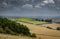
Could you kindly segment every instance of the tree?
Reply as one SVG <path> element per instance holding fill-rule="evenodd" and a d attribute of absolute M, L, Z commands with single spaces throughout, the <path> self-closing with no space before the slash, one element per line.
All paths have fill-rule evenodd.
<path fill-rule="evenodd" d="M 26 35 L 30 35 L 30 31 L 26 26 L 19 23 L 17 23 L 14 21 L 10 20 L 6 18 L 0 18 L 0 32 L 10 34 L 21 34 Z"/>

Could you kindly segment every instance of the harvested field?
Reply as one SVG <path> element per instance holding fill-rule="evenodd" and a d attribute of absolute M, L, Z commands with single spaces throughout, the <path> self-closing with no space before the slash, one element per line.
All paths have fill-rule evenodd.
<path fill-rule="evenodd" d="M 43 24 L 42 26 L 46 27 L 50 27 L 54 29 L 57 29 L 55 28 L 60 27 L 60 24 L 52 23 L 54 24 Z"/>
<path fill-rule="evenodd" d="M 45 28 L 48 26 L 53 28 L 56 29 L 56 27 L 60 27 L 60 24 L 54 24 L 56 23 L 52 24 L 43 24 L 37 25 L 28 23 L 22 22 L 17 22 L 27 26 L 30 30 L 31 33 L 35 33 L 37 37 L 38 38 L 33 38 L 26 36 L 20 36 L 22 35 L 18 36 L 11 35 L 5 34 L 0 34 L 0 39 L 60 39 L 60 31 L 51 29 Z M 42 28 L 42 26 L 43 26 L 43 27 Z"/>
<path fill-rule="evenodd" d="M 28 24 L 30 23 L 19 22 L 24 25 L 25 25 L 29 28 L 31 32 L 36 34 L 38 38 L 41 37 L 43 39 L 60 39 L 60 31 L 56 30 L 49 29 L 41 26 L 40 25 Z"/>

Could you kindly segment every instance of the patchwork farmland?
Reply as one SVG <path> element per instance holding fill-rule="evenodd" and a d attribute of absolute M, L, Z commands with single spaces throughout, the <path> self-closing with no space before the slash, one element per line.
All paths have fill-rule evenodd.
<path fill-rule="evenodd" d="M 22 35 L 17 36 L 13 35 L 10 35 L 6 34 L 8 35 L 4 34 L 0 34 L 0 39 L 60 39 L 60 31 L 55 29 L 58 27 L 60 27 L 60 24 L 55 24 L 57 23 L 50 24 L 47 22 L 37 21 L 33 19 L 29 18 L 20 18 L 22 19 L 17 19 L 15 20 L 15 19 L 12 21 L 17 21 L 16 22 L 24 25 L 29 28 L 31 33 L 35 33 L 37 37 L 36 38 L 32 38 L 27 36 L 20 36 Z M 54 29 L 50 29 L 46 27 L 50 27 Z"/>

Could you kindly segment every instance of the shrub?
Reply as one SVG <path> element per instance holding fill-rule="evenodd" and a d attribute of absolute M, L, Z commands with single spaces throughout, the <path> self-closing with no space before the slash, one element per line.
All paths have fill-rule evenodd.
<path fill-rule="evenodd" d="M 53 29 L 51 27 L 47 27 L 49 29 Z"/>
<path fill-rule="evenodd" d="M 3 29 L 1 27 L 0 29 L 0 33 L 5 33 Z"/>
<path fill-rule="evenodd" d="M 36 37 L 36 35 L 34 33 L 29 36 L 31 37 Z"/>
<path fill-rule="evenodd" d="M 60 27 L 57 27 L 57 30 L 60 30 Z"/>

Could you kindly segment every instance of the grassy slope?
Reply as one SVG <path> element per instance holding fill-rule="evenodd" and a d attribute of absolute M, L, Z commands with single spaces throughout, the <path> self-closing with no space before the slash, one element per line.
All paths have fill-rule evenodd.
<path fill-rule="evenodd" d="M 22 18 L 17 21 L 20 21 L 25 22 L 33 24 L 45 24 L 47 22 L 37 21 L 30 18 Z"/>

